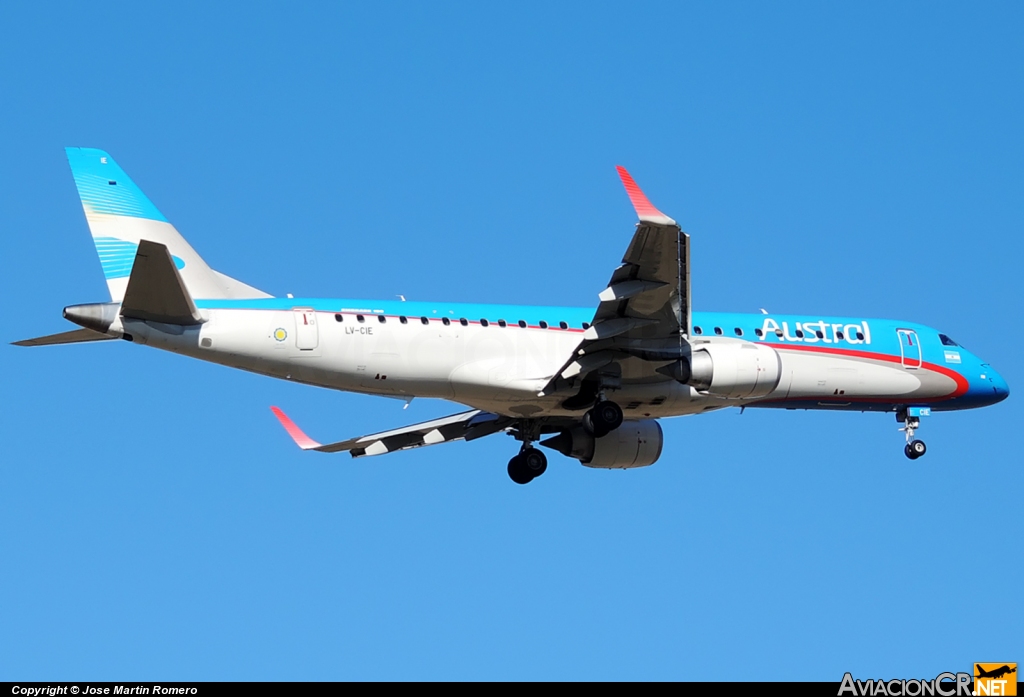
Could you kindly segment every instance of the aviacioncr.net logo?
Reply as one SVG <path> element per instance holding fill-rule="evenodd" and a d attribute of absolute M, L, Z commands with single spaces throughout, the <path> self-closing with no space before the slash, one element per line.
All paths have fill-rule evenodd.
<path fill-rule="evenodd" d="M 891 697 L 972 697 L 971 683 L 972 677 L 970 673 L 962 672 L 943 672 L 931 680 L 917 679 L 897 679 L 885 680 L 871 679 L 864 681 L 855 679 L 848 671 L 844 675 L 837 697 L 848 695 L 856 697 L 886 696 Z"/>
<path fill-rule="evenodd" d="M 1014 697 L 1017 693 L 1017 663 L 974 663 L 974 675 L 975 685 L 974 694 L 978 697 L 998 696 L 1003 697 Z"/>

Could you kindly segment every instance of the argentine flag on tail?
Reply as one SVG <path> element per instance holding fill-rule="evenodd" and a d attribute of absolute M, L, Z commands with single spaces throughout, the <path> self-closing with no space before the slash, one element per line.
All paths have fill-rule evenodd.
<path fill-rule="evenodd" d="M 271 297 L 265 293 L 211 269 L 139 188 L 106 152 L 97 149 L 68 147 L 66 153 L 113 302 L 122 302 L 139 245 L 143 239 L 159 243 L 167 247 L 190 295 L 198 299 Z"/>

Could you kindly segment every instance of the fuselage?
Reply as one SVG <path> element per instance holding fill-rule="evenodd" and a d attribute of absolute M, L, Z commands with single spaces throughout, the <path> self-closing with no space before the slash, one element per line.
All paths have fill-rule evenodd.
<path fill-rule="evenodd" d="M 566 393 L 538 395 L 579 345 L 595 311 L 591 308 L 325 299 L 264 298 L 244 300 L 195 300 L 205 322 L 193 328 L 127 320 L 111 329 L 139 343 L 270 376 L 328 388 L 408 399 L 419 397 L 443 398 L 507 416 L 534 417 L 579 414 L 562 408 Z M 732 406 L 871 411 L 893 411 L 910 405 L 945 410 L 979 407 L 1001 401 L 1009 394 L 1005 381 L 992 367 L 936 330 L 913 322 L 826 316 L 694 312 L 690 344 L 696 349 L 705 344 L 748 342 L 765 345 L 778 353 L 780 379 L 770 394 L 753 399 L 722 399 L 671 379 L 632 379 L 635 357 L 622 360 L 622 385 L 614 394 L 627 419 L 655 418 L 697 413 Z"/>

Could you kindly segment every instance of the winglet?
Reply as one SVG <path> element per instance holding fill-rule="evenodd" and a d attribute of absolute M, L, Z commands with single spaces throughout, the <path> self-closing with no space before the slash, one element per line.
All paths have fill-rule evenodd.
<path fill-rule="evenodd" d="M 677 225 L 676 221 L 665 215 L 653 206 L 626 169 L 617 165 L 616 169 L 640 220 L 646 222 L 662 225 Z"/>
<path fill-rule="evenodd" d="M 281 410 L 275 406 L 271 406 L 271 410 L 278 419 L 284 428 L 301 449 L 306 450 L 319 448 L 321 444 L 311 439 Z"/>

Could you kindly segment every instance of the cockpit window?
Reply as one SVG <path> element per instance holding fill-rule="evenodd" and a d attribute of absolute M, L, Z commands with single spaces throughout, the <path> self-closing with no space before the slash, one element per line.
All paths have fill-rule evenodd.
<path fill-rule="evenodd" d="M 959 347 L 959 344 L 958 344 L 948 336 L 944 334 L 939 334 L 939 337 L 942 344 L 946 346 L 950 346 Z"/>

